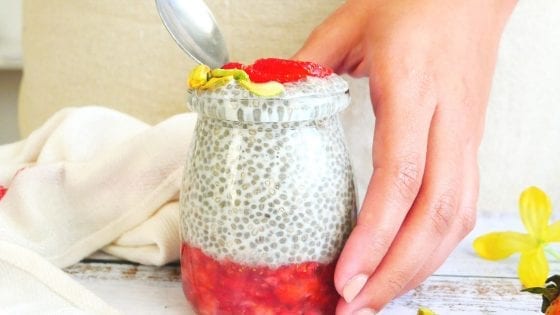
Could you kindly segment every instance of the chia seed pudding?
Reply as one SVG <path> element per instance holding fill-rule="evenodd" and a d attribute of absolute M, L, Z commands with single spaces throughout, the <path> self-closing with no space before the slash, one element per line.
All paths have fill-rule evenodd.
<path fill-rule="evenodd" d="M 186 295 L 193 303 L 198 287 L 215 284 L 208 292 L 217 296 L 218 286 L 224 288 L 231 270 L 245 275 L 234 286 L 240 295 L 233 300 L 218 296 L 212 306 L 205 311 L 199 300 L 195 302 L 197 310 L 203 314 L 226 310 L 226 305 L 237 303 L 233 308 L 238 311 L 241 304 L 251 308 L 243 314 L 262 314 L 262 307 L 273 307 L 263 302 L 267 296 L 256 297 L 239 289 L 247 285 L 256 286 L 263 292 L 271 292 L 271 300 L 281 300 L 278 281 L 265 281 L 264 275 L 273 279 L 281 270 L 292 270 L 290 266 L 310 268 L 314 280 L 320 272 L 325 279 L 316 280 L 329 286 L 328 292 L 316 293 L 329 296 L 330 308 L 316 308 L 321 313 L 329 313 L 338 298 L 332 282 L 335 262 L 355 222 L 356 204 L 352 172 L 341 125 L 337 113 L 349 104 L 348 85 L 342 78 L 334 74 L 324 78 L 309 77 L 305 80 L 284 84 L 285 90 L 280 96 L 273 98 L 257 97 L 233 80 L 216 90 L 189 90 L 188 103 L 199 115 L 181 190 L 181 220 L 184 245 L 181 260 Z M 304 300 L 283 300 L 284 304 L 294 301 L 295 309 L 302 310 L 306 304 L 313 305 L 309 296 Z M 211 272 L 214 276 L 200 278 L 213 263 L 216 267 Z M 290 283 L 295 283 L 306 274 L 290 277 Z M 247 274 L 247 270 L 259 270 L 260 274 Z"/>

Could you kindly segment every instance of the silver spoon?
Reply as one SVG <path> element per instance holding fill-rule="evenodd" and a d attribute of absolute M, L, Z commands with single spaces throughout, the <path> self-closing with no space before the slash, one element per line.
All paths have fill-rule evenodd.
<path fill-rule="evenodd" d="M 199 63 L 205 64 L 212 68 L 218 68 L 228 62 L 229 58 L 226 43 L 218 27 L 213 15 L 205 3 L 201 0 L 155 0 L 158 12 L 165 26 L 178 45 L 190 56 Z"/>

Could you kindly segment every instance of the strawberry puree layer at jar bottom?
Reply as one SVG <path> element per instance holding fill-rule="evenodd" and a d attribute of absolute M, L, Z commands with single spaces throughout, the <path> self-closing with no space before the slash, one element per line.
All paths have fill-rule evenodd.
<path fill-rule="evenodd" d="M 272 315 L 277 314 L 334 314 L 335 309 L 339 296 L 334 287 L 333 278 L 336 260 L 328 264 L 323 264 L 315 262 L 308 262 L 284 265 L 274 269 L 265 266 L 261 267 L 244 266 L 227 260 L 217 261 L 204 253 L 199 249 L 183 243 L 181 251 L 181 270 L 184 292 L 189 300 L 201 315 L 222 314 Z"/>

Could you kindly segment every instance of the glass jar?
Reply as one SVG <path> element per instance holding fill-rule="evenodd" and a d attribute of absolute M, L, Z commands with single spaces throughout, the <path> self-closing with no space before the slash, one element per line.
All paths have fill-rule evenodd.
<path fill-rule="evenodd" d="M 355 222 L 356 204 L 352 171 L 340 121 L 337 113 L 347 106 L 350 100 L 347 83 L 335 74 L 325 78 L 308 77 L 305 81 L 285 84 L 285 92 L 278 98 L 257 97 L 233 82 L 214 91 L 189 90 L 188 103 L 199 115 L 181 190 L 181 218 L 182 230 L 181 269 L 184 293 L 198 314 L 333 314 L 339 297 L 334 287 L 333 275 L 338 256 Z"/>

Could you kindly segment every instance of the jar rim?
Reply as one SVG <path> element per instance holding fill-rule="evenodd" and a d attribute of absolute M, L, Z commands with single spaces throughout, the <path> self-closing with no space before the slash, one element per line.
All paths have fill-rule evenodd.
<path fill-rule="evenodd" d="M 344 93 L 340 93 L 328 95 L 320 95 L 316 94 L 287 98 L 241 98 L 237 99 L 233 98 L 219 98 L 201 97 L 193 93 L 187 93 L 187 106 L 189 110 L 198 113 L 199 115 L 216 119 L 232 121 L 261 123 L 272 122 L 288 122 L 297 121 L 316 120 L 328 117 L 336 114 L 346 108 L 350 102 L 350 95 L 348 89 Z"/>
<path fill-rule="evenodd" d="M 217 119 L 242 122 L 287 122 L 294 121 L 315 120 L 334 115 L 348 106 L 350 102 L 350 96 L 347 82 L 337 75 L 325 79 L 313 78 L 297 84 L 285 84 L 286 90 L 280 97 L 259 97 L 241 88 L 234 82 L 227 85 L 221 90 L 216 93 L 191 89 L 187 90 L 186 99 L 189 110 L 196 112 L 200 115 Z"/>

